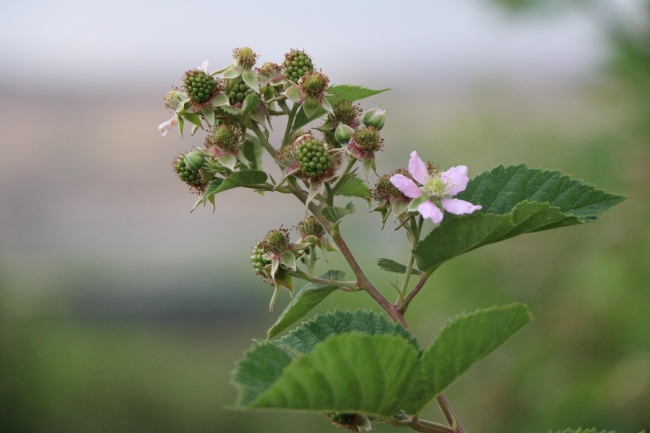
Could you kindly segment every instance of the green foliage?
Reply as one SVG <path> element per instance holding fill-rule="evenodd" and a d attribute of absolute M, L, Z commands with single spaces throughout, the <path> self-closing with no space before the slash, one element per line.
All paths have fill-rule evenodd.
<path fill-rule="evenodd" d="M 425 350 L 422 356 L 422 366 L 425 373 L 426 387 L 426 394 L 421 407 L 440 393 L 474 364 L 484 358 L 493 351 L 532 319 L 531 313 L 525 305 L 516 303 L 506 306 L 481 309 L 469 314 L 462 314 L 455 317 L 443 327 L 431 347 Z"/>
<path fill-rule="evenodd" d="M 419 269 L 429 271 L 433 270 L 449 259 L 487 244 L 502 241 L 521 234 L 546 230 L 595 221 L 597 217 L 611 207 L 626 199 L 622 196 L 608 193 L 562 175 L 556 171 L 543 171 L 539 169 L 529 169 L 524 165 L 505 167 L 501 166 L 480 175 L 470 181 L 465 191 L 458 194 L 457 198 L 481 205 L 482 209 L 468 216 L 455 216 L 447 213 L 442 223 L 420 242 L 414 253 L 417 259 Z"/>
<path fill-rule="evenodd" d="M 204 204 L 218 193 L 241 186 L 246 186 L 264 183 L 267 179 L 267 175 L 264 171 L 250 170 L 242 170 L 231 174 L 231 175 L 224 179 L 216 178 L 209 182 L 203 194 L 203 202 Z"/>
<path fill-rule="evenodd" d="M 327 285 L 312 283 L 308 283 L 298 292 L 290 303 L 281 314 L 277 321 L 267 332 L 267 338 L 271 339 L 288 328 L 299 320 L 332 293 L 338 289 L 339 285 Z M 346 274 L 342 271 L 334 270 L 330 270 L 317 278 L 332 280 L 342 280 Z"/>
<path fill-rule="evenodd" d="M 302 353 L 310 353 L 317 344 L 325 341 L 328 337 L 354 331 L 373 335 L 386 334 L 399 336 L 407 340 L 415 348 L 419 350 L 419 344 L 402 325 L 393 323 L 385 316 L 370 311 L 358 310 L 353 313 L 348 311 L 338 311 L 317 316 L 311 321 L 304 323 L 299 327 L 277 341 L 277 343 L 291 348 Z"/>
<path fill-rule="evenodd" d="M 337 195 L 359 197 L 366 198 L 370 198 L 370 192 L 367 184 L 353 173 L 348 173 L 342 177 L 334 192 Z"/>
<path fill-rule="evenodd" d="M 332 412 L 362 413 L 387 419 L 400 410 L 412 412 L 421 396 L 423 379 L 417 352 L 406 340 L 398 336 L 386 335 L 371 335 L 354 332 L 343 335 L 334 336 L 316 347 L 307 355 L 300 357 L 287 366 L 277 381 L 253 400 L 247 407 L 260 408 L 276 408 Z M 248 388 L 247 398 L 253 398 L 253 388 Z"/>
<path fill-rule="evenodd" d="M 385 258 L 378 258 L 377 260 L 377 264 L 381 269 L 390 272 L 405 274 L 408 267 L 393 260 Z M 414 268 L 413 268 L 410 274 L 420 275 L 422 272 Z"/>
<path fill-rule="evenodd" d="M 263 161 L 262 157 L 264 152 L 263 148 L 256 137 L 247 136 L 242 146 L 242 149 L 244 156 L 249 163 L 251 170 L 263 170 Z"/>
<path fill-rule="evenodd" d="M 329 221 L 333 223 L 337 222 L 347 215 L 351 214 L 355 212 L 355 205 L 351 202 L 343 208 L 333 206 L 329 206 L 325 207 L 322 211 L 323 216 Z"/>
<path fill-rule="evenodd" d="M 557 432 L 557 433 L 600 433 L 596 430 L 595 428 L 588 429 L 584 429 L 578 428 L 577 430 L 571 429 L 567 429 L 561 432 Z M 614 431 L 606 432 L 607 431 L 602 431 L 601 433 L 615 433 Z"/>
<path fill-rule="evenodd" d="M 239 363 L 234 373 L 233 378 L 234 382 L 240 387 L 241 392 L 238 404 L 242 405 L 246 405 L 252 402 L 257 396 L 261 394 L 273 385 L 281 375 L 286 366 L 290 364 L 292 358 L 286 351 L 271 343 L 261 343 L 246 353 L 246 357 Z"/>
<path fill-rule="evenodd" d="M 328 88 L 327 92 L 332 95 L 327 98 L 332 105 L 333 105 L 343 99 L 352 102 L 359 100 L 387 91 L 392 89 L 388 89 L 375 90 L 355 85 L 336 85 Z M 312 121 L 324 115 L 327 112 L 321 107 L 316 109 L 315 113 L 309 116 L 301 109 L 295 119 L 293 128 L 296 129 L 300 128 Z"/>

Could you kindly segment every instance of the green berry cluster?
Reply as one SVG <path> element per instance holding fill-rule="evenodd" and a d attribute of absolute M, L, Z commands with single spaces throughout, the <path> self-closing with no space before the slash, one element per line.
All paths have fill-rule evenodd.
<path fill-rule="evenodd" d="M 228 95 L 231 105 L 235 105 L 237 102 L 241 102 L 245 99 L 246 93 L 249 89 L 249 88 L 243 81 L 241 77 L 234 78 L 234 83 L 229 86 Z"/>
<path fill-rule="evenodd" d="M 300 141 L 296 149 L 295 153 L 303 174 L 309 177 L 314 178 L 321 176 L 332 167 L 332 157 L 328 153 L 324 143 L 323 142 L 310 137 Z"/>
<path fill-rule="evenodd" d="M 356 144 L 358 148 L 367 153 L 374 152 L 381 150 L 383 143 L 383 139 L 381 138 L 377 129 L 371 126 L 356 130 L 352 137 L 352 141 Z"/>
<path fill-rule="evenodd" d="M 303 51 L 295 50 L 291 50 L 289 53 L 285 54 L 285 59 L 284 64 L 285 68 L 284 72 L 285 78 L 296 82 L 306 73 L 314 70 L 312 61 L 310 56 Z"/>
<path fill-rule="evenodd" d="M 186 164 L 184 160 L 184 155 L 181 155 L 175 159 L 173 163 L 173 169 L 178 175 L 181 180 L 186 183 L 191 187 L 200 188 L 202 185 L 202 179 L 199 170 L 194 171 L 189 168 Z"/>
<path fill-rule="evenodd" d="M 197 69 L 198 70 L 191 70 L 186 72 L 184 79 L 185 90 L 186 90 L 191 100 L 196 103 L 205 103 L 210 99 L 217 87 L 217 81 L 207 73 Z"/>
<path fill-rule="evenodd" d="M 251 261 L 253 267 L 257 272 L 264 268 L 272 262 L 263 258 L 265 252 L 260 248 L 259 244 L 252 250 Z"/>

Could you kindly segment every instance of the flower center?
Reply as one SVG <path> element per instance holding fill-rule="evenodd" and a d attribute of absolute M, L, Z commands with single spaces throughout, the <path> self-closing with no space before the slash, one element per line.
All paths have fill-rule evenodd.
<path fill-rule="evenodd" d="M 424 187 L 425 192 L 432 196 L 441 196 L 445 194 L 446 186 L 444 182 L 437 176 L 433 176 L 426 180 Z"/>

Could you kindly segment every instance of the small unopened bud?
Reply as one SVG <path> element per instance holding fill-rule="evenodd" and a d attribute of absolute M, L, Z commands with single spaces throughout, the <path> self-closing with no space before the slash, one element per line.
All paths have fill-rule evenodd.
<path fill-rule="evenodd" d="M 203 154 L 197 151 L 193 151 L 183 155 L 185 164 L 190 170 L 195 171 L 200 170 L 203 166 L 204 162 L 204 158 Z"/>
<path fill-rule="evenodd" d="M 346 145 L 350 140 L 354 134 L 354 130 L 349 126 L 341 122 L 335 130 L 335 138 L 338 143 L 342 145 Z"/>
<path fill-rule="evenodd" d="M 247 47 L 237 48 L 233 50 L 233 57 L 235 61 L 235 66 L 248 70 L 252 69 L 257 60 L 258 56 L 251 48 Z"/>
<path fill-rule="evenodd" d="M 383 146 L 383 140 L 380 136 L 378 130 L 374 127 L 370 126 L 365 128 L 357 130 L 353 135 L 352 140 L 356 145 L 360 149 L 365 153 L 373 153 L 379 151 Z"/>
<path fill-rule="evenodd" d="M 306 74 L 314 71 L 312 59 L 308 54 L 303 51 L 295 50 L 292 49 L 289 53 L 285 54 L 284 69 L 284 75 L 286 79 L 298 82 L 300 78 Z"/>
<path fill-rule="evenodd" d="M 298 231 L 302 238 L 310 236 L 320 237 L 325 234 L 325 230 L 316 217 L 310 215 L 300 222 L 297 226 Z"/>
<path fill-rule="evenodd" d="M 238 150 L 241 141 L 242 133 L 238 126 L 225 124 L 221 124 L 213 129 L 210 135 L 206 139 L 205 147 L 215 147 L 222 151 L 234 151 Z"/>
<path fill-rule="evenodd" d="M 325 75 L 319 72 L 313 72 L 311 73 L 306 73 L 303 77 L 300 83 L 300 88 L 303 94 L 309 97 L 320 100 L 328 87 L 330 79 Z"/>
<path fill-rule="evenodd" d="M 386 110 L 382 110 L 382 109 L 378 107 L 368 111 L 364 113 L 363 120 L 364 125 L 373 127 L 380 131 L 383 127 L 385 122 Z"/>
<path fill-rule="evenodd" d="M 289 230 L 281 227 L 281 228 L 269 231 L 264 239 L 259 244 L 259 248 L 266 253 L 281 254 L 288 250 L 290 241 Z"/>

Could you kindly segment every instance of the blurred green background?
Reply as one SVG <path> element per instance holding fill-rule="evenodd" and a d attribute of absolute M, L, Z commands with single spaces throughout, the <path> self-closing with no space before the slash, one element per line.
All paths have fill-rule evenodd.
<path fill-rule="evenodd" d="M 207 208 L 188 214 L 194 199 L 170 171 L 173 156 L 203 142 L 202 137 L 160 137 L 155 127 L 169 117 L 161 101 L 169 87 L 178 84 L 182 72 L 210 58 L 212 70 L 230 62 L 230 49 L 249 44 L 262 55 L 261 61 L 276 61 L 291 47 L 305 48 L 334 82 L 395 89 L 362 103 L 365 110 L 381 103 L 389 112 L 384 134 L 386 146 L 378 159 L 380 173 L 405 165 L 412 149 L 443 167 L 466 163 L 472 176 L 501 163 L 554 169 L 631 198 L 591 225 L 526 236 L 481 249 L 446 264 L 433 277 L 406 315 L 415 334 L 427 346 L 447 319 L 463 311 L 522 300 L 532 308 L 536 320 L 451 387 L 448 394 L 468 432 L 493 433 L 548 431 L 580 426 L 634 432 L 650 427 L 650 12 L 648 2 L 547 2 L 502 0 L 394 4 L 332 1 L 328 6 L 295 2 L 266 3 L 126 2 L 51 5 L 45 2 L 1 3 L 0 128 L 4 164 L 0 176 L 0 432 L 220 432 L 325 432 L 333 429 L 321 415 L 227 410 L 237 396 L 229 381 L 231 368 L 253 341 L 262 337 L 289 299 L 284 292 L 272 317 L 266 311 L 270 290 L 249 271 L 249 248 L 271 228 L 298 223 L 304 207 L 288 198 L 234 190 L 219 196 L 214 215 Z M 409 245 L 389 226 L 381 233 L 378 214 L 367 215 L 362 202 L 341 230 L 383 293 L 392 298 L 391 276 L 374 268 L 377 256 L 405 262 Z M 364 294 L 336 293 L 316 310 L 375 308 Z M 318 267 L 347 269 L 338 257 Z M 443 420 L 435 407 L 429 408 L 425 417 Z"/>

